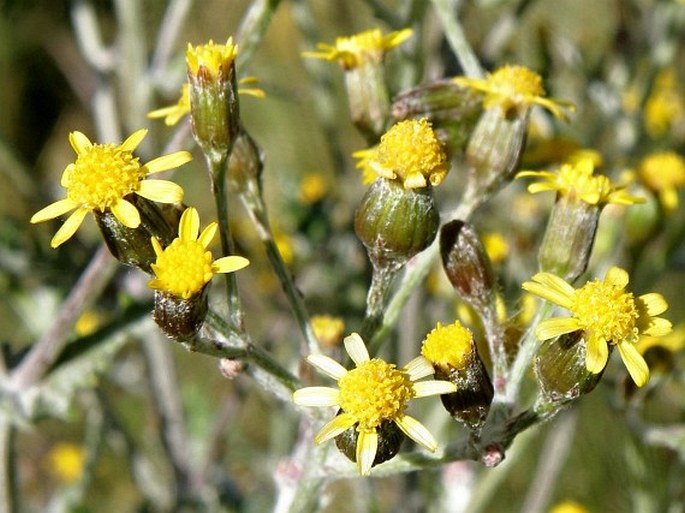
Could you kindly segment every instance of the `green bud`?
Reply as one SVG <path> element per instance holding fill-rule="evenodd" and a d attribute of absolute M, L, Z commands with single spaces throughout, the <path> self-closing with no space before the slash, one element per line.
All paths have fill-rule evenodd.
<path fill-rule="evenodd" d="M 368 188 L 355 215 L 355 232 L 365 246 L 374 265 L 383 265 L 387 263 L 403 263 L 430 245 L 434 239 L 439 225 L 439 214 L 434 202 L 431 186 L 415 189 L 406 189 L 396 181 L 379 178 Z"/>
<path fill-rule="evenodd" d="M 152 273 L 150 265 L 156 261 L 156 255 L 149 239 L 154 236 L 164 245 L 168 245 L 176 236 L 176 229 L 183 209 L 182 205 L 162 204 L 153 202 L 133 193 L 125 198 L 136 207 L 140 215 L 141 223 L 137 228 L 129 228 L 123 225 L 109 209 L 103 212 L 93 210 L 98 227 L 109 250 L 113 256 L 123 264 L 139 268 L 148 273 Z"/>
<path fill-rule="evenodd" d="M 351 118 L 355 126 L 371 141 L 377 141 L 386 128 L 389 110 L 389 99 L 385 79 L 384 69 L 381 62 L 367 61 L 356 67 L 346 70 L 344 76 L 350 111 Z"/>
<path fill-rule="evenodd" d="M 586 270 L 594 243 L 601 207 L 569 196 L 560 196 L 553 206 L 538 254 L 538 260 L 541 271 L 554 274 L 571 283 L 577 279 Z"/>
<path fill-rule="evenodd" d="M 543 343 L 536 356 L 534 365 L 535 373 L 543 395 L 549 402 L 564 403 L 575 399 L 593 390 L 600 380 L 603 373 L 594 374 L 586 369 L 586 345 L 582 330 L 562 335 L 553 341 Z M 613 349 L 613 345 L 609 345 L 609 350 Z"/>
<path fill-rule="evenodd" d="M 484 308 L 494 305 L 496 281 L 494 276 L 489 258 L 473 226 L 463 221 L 455 220 L 446 224 L 441 228 L 440 237 L 440 249 L 444 269 L 448 278 L 461 298 L 475 308 L 478 312 L 482 312 Z"/>
<path fill-rule="evenodd" d="M 401 93 L 394 98 L 391 110 L 394 118 L 399 121 L 411 118 L 427 118 L 431 123 L 439 140 L 444 146 L 450 156 L 460 155 L 464 151 L 469 138 L 482 112 L 481 95 L 471 89 L 462 87 L 450 80 L 437 82 L 415 88 Z"/>
<path fill-rule="evenodd" d="M 257 192 L 261 186 L 261 175 L 263 168 L 263 163 L 262 152 L 250 135 L 242 129 L 236 140 L 231 153 L 228 165 L 228 173 L 227 173 L 229 184 L 235 191 L 240 193 L 249 192 Z"/>

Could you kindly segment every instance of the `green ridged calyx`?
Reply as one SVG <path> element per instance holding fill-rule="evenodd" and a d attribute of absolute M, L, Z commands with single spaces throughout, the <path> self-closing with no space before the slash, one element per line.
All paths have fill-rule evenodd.
<path fill-rule="evenodd" d="M 412 189 L 406 189 L 396 181 L 379 178 L 369 187 L 356 212 L 355 221 L 355 232 L 365 246 L 374 265 L 383 265 L 387 263 L 397 263 L 402 264 L 431 244 L 435 237 L 439 224 L 439 214 L 435 205 L 431 187 Z"/>

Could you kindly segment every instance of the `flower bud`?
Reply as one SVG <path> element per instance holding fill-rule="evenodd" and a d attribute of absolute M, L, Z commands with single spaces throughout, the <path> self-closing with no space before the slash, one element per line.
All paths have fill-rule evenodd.
<path fill-rule="evenodd" d="M 486 109 L 481 116 L 466 146 L 466 159 L 469 165 L 468 189 L 475 195 L 489 196 L 501 186 L 513 178 L 513 174 L 518 167 L 526 144 L 529 110 L 513 110 L 513 117 L 504 117 L 497 109 Z"/>
<path fill-rule="evenodd" d="M 403 263 L 430 245 L 435 237 L 439 224 L 439 213 L 435 205 L 431 187 L 412 189 L 406 189 L 396 181 L 379 178 L 369 188 L 364 196 L 355 216 L 355 232 L 366 248 L 373 263 L 396 262 Z"/>
<path fill-rule="evenodd" d="M 208 310 L 208 288 L 206 284 L 201 291 L 197 294 L 185 299 L 161 290 L 155 290 L 154 301 L 153 319 L 164 333 L 171 338 L 180 341 L 188 340 L 194 336 L 202 326 Z"/>
<path fill-rule="evenodd" d="M 228 156 L 239 130 L 239 106 L 235 67 L 235 59 L 237 55 L 237 48 L 230 37 L 225 45 L 216 45 L 210 40 L 208 44 L 195 47 L 189 44 L 186 53 L 190 106 L 193 135 L 205 154 L 215 162 Z"/>
<path fill-rule="evenodd" d="M 421 353 L 434 366 L 436 379 L 450 381 L 456 385 L 458 391 L 440 396 L 445 408 L 455 419 L 473 430 L 479 430 L 486 418 L 494 395 L 493 387 L 484 365 L 479 355 L 471 332 L 457 321 L 445 327 L 439 323 L 425 338 Z"/>
<path fill-rule="evenodd" d="M 495 298 L 494 292 L 496 283 L 489 258 L 473 226 L 463 221 L 455 220 L 444 225 L 441 230 L 440 237 L 440 249 L 444 269 L 450 281 L 459 295 L 474 308 L 481 313 L 486 306 L 492 306 Z"/>
<path fill-rule="evenodd" d="M 450 156 L 460 155 L 464 150 L 468 139 L 476 124 L 482 111 L 479 94 L 469 89 L 459 86 L 452 81 L 440 81 L 405 91 L 394 97 L 392 105 L 392 116 L 398 121 L 414 118 L 426 118 L 430 121 L 437 136 Z"/>
<path fill-rule="evenodd" d="M 231 153 L 228 165 L 228 173 L 227 173 L 229 185 L 237 192 L 242 193 L 250 191 L 255 192 L 261 187 L 261 175 L 263 168 L 263 160 L 261 150 L 251 136 L 246 131 L 241 130 L 236 140 Z"/>
<path fill-rule="evenodd" d="M 543 343 L 537 353 L 534 364 L 535 374 L 544 396 L 549 402 L 568 402 L 592 391 L 600 380 L 603 372 L 595 374 L 587 370 L 586 363 L 586 345 L 582 331 L 576 331 L 559 336 L 555 341 Z M 609 345 L 610 352 L 614 345 Z"/>
<path fill-rule="evenodd" d="M 576 201 L 568 197 L 560 197 L 553 206 L 538 254 L 538 260 L 541 271 L 552 273 L 570 282 L 574 281 L 586 270 L 594 243 L 601 207 L 580 201 Z"/>
<path fill-rule="evenodd" d="M 378 446 L 372 467 L 382 463 L 391 459 L 398 453 L 405 436 L 399 427 L 393 421 L 385 420 L 376 428 L 378 439 Z M 357 441 L 359 434 L 355 425 L 334 438 L 336 445 L 340 452 L 348 458 L 351 462 L 356 462 L 356 451 Z M 341 409 L 338 414 L 342 413 Z"/>
<path fill-rule="evenodd" d="M 364 63 L 359 66 L 346 71 L 344 76 L 352 123 L 370 140 L 377 140 L 383 132 L 387 123 L 390 102 L 385 81 L 385 73 L 382 64 L 370 61 Z"/>
<path fill-rule="evenodd" d="M 175 236 L 175 228 L 178 224 L 182 210 L 181 206 L 170 204 L 159 204 L 137 195 L 130 195 L 127 199 L 135 206 L 140 215 L 140 225 L 136 228 L 129 228 L 123 225 L 110 210 L 101 211 L 93 210 L 98 227 L 109 250 L 113 256 L 123 264 L 139 268 L 148 273 L 152 273 L 151 265 L 157 258 L 149 239 L 154 236 L 165 244 L 169 244 Z"/>

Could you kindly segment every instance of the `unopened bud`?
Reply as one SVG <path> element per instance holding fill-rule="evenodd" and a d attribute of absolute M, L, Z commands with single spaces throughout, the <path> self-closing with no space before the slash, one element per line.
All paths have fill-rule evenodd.
<path fill-rule="evenodd" d="M 461 298 L 468 303 L 480 313 L 486 307 L 493 306 L 495 297 L 495 279 L 487 253 L 473 226 L 463 221 L 455 220 L 446 224 L 441 228 L 440 237 L 440 249 L 444 269 L 448 278 Z"/>

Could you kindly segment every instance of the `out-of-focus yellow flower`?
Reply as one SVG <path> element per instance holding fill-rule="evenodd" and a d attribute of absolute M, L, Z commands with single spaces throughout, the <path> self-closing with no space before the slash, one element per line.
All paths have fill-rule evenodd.
<path fill-rule="evenodd" d="M 554 506 L 548 513 L 590 513 L 588 509 L 576 502 L 572 501 L 564 501 Z"/>
<path fill-rule="evenodd" d="M 646 132 L 654 139 L 666 136 L 672 126 L 685 118 L 685 103 L 682 92 L 678 86 L 678 78 L 674 68 L 668 68 L 661 71 L 656 77 L 652 90 L 645 103 L 643 116 Z"/>
<path fill-rule="evenodd" d="M 661 337 L 645 336 L 641 337 L 637 344 L 637 348 L 640 353 L 644 355 L 646 351 L 653 347 L 662 347 L 674 353 L 685 349 L 685 324 L 679 324 L 670 334 Z"/>
<path fill-rule="evenodd" d="M 539 105 L 549 110 L 557 118 L 566 119 L 566 112 L 575 110 L 575 106 L 571 102 L 546 98 L 540 75 L 523 66 L 511 65 L 506 65 L 489 74 L 484 79 L 463 77 L 457 77 L 453 80 L 458 85 L 471 88 L 485 93 L 483 104 L 485 109 L 500 109 L 505 118 L 512 109 L 518 110 L 526 109 L 533 105 Z"/>
<path fill-rule="evenodd" d="M 412 34 L 412 29 L 404 29 L 383 35 L 380 29 L 373 29 L 346 37 L 337 37 L 335 45 L 322 43 L 316 44 L 320 51 L 308 52 L 303 52 L 302 56 L 308 58 L 317 58 L 329 61 L 338 61 L 345 71 L 356 68 L 368 62 L 377 63 L 381 62 L 387 51 L 399 45 L 408 39 Z"/>
<path fill-rule="evenodd" d="M 481 239 L 487 253 L 492 263 L 496 265 L 504 262 L 508 255 L 509 251 L 509 246 L 506 240 L 502 234 L 495 232 L 490 232 L 482 235 Z"/>
<path fill-rule="evenodd" d="M 329 188 L 329 183 L 321 173 L 308 173 L 303 176 L 300 182 L 299 193 L 299 198 L 302 203 L 306 205 L 310 205 L 317 202 L 327 195 Z"/>
<path fill-rule="evenodd" d="M 102 322 L 102 315 L 93 309 L 88 309 L 79 318 L 74 326 L 74 331 L 77 336 L 84 337 L 94 333 L 100 326 Z"/>
<path fill-rule="evenodd" d="M 638 176 L 647 188 L 658 195 L 661 204 L 667 213 L 671 213 L 677 209 L 679 202 L 677 189 L 685 185 L 685 159 L 674 152 L 657 152 L 649 155 L 642 159 L 638 167 Z"/>
<path fill-rule="evenodd" d="M 341 342 L 345 327 L 344 320 L 341 318 L 328 315 L 316 315 L 311 317 L 311 325 L 316 337 L 324 347 L 333 347 L 337 345 Z"/>
<path fill-rule="evenodd" d="M 71 483 L 79 479 L 83 472 L 85 461 L 85 453 L 82 447 L 73 443 L 62 442 L 55 445 L 48 454 L 48 462 L 51 472 L 62 481 L 66 483 Z"/>
<path fill-rule="evenodd" d="M 275 228 L 273 230 L 273 238 L 283 260 L 286 265 L 290 265 L 294 262 L 295 250 L 292 237 L 282 230 Z"/>

